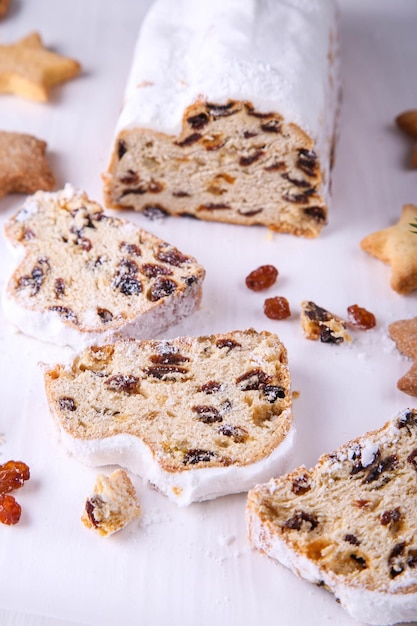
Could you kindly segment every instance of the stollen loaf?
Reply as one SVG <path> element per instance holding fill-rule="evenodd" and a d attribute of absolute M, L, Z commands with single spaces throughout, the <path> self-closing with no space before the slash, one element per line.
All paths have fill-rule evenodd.
<path fill-rule="evenodd" d="M 107 207 L 131 208 L 149 215 L 165 213 L 240 224 L 263 224 L 273 230 L 311 237 L 317 236 L 326 221 L 340 97 L 338 58 L 337 14 L 333 0 L 179 0 L 173 4 L 170 0 L 156 0 L 143 23 L 136 46 L 122 110 L 117 123 L 110 164 L 104 176 L 104 194 Z"/>

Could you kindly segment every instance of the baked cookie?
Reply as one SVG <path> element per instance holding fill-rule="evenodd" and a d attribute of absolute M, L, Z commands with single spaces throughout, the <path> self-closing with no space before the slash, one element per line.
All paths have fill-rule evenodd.
<path fill-rule="evenodd" d="M 167 341 L 121 341 L 98 348 L 93 346 L 77 356 L 70 366 L 58 365 L 45 371 L 45 388 L 50 409 L 60 431 L 63 444 L 78 459 L 92 465 L 119 464 L 142 477 L 180 505 L 247 490 L 259 482 L 285 470 L 290 463 L 295 431 L 293 424 L 291 391 L 286 349 L 275 334 L 248 330 L 201 337 L 183 337 Z"/>
<path fill-rule="evenodd" d="M 64 57 L 45 48 L 39 34 L 34 32 L 16 43 L 8 45 L 0 44 L 0 93 L 12 93 L 32 100 L 43 101 L 48 100 L 49 91 L 52 86 L 77 76 L 81 70 L 81 66 L 76 60 Z"/>
<path fill-rule="evenodd" d="M 87 498 L 81 520 L 85 526 L 94 530 L 99 534 L 103 536 L 108 536 L 122 529 L 135 519 L 141 516 L 141 508 L 137 500 L 135 488 L 127 474 L 123 469 L 117 469 L 108 476 L 101 474 L 97 476 L 93 495 Z"/>
<path fill-rule="evenodd" d="M 311 301 L 303 301 L 301 304 L 301 321 L 304 335 L 307 339 L 314 340 L 320 339 L 320 342 L 336 344 L 343 343 L 344 341 L 351 342 L 351 337 L 347 331 L 347 322 L 338 316 L 319 306 Z"/>
<path fill-rule="evenodd" d="M 194 312 L 199 306 L 205 272 L 195 259 L 182 253 L 173 246 L 125 220 L 107 216 L 100 205 L 90 200 L 85 193 L 67 185 L 64 190 L 53 193 L 39 192 L 28 198 L 19 212 L 5 224 L 5 235 L 19 254 L 19 264 L 9 280 L 3 295 L 3 307 L 6 317 L 23 332 L 43 340 L 76 347 L 107 342 L 117 337 L 152 337 Z"/>
<path fill-rule="evenodd" d="M 39 190 L 52 191 L 55 187 L 55 180 L 54 175 L 46 159 L 45 154 L 47 146 L 46 142 L 38 139 L 31 135 L 12 132 L 0 131 L 0 198 L 10 193 L 22 193 L 31 194 Z"/>
<path fill-rule="evenodd" d="M 362 623 L 384 625 L 417 620 L 417 525 L 415 512 L 417 507 L 417 410 L 408 409 L 401 412 L 380 429 L 369 433 L 342 446 L 331 454 L 323 455 L 313 469 L 299 468 L 289 474 L 256 487 L 248 494 L 247 513 L 250 541 L 255 548 L 280 562 L 305 579 L 329 589 L 352 617 Z"/>
<path fill-rule="evenodd" d="M 399 294 L 407 294 L 417 288 L 417 205 L 408 204 L 403 207 L 401 217 L 395 225 L 373 233 L 364 238 L 360 243 L 361 248 L 366 252 L 391 266 L 391 288 Z"/>
<path fill-rule="evenodd" d="M 398 349 L 402 354 L 413 360 L 413 364 L 407 373 L 397 382 L 397 388 L 411 396 L 417 396 L 417 317 L 405 320 L 399 320 L 390 324 L 388 329 L 391 339 L 395 342 Z"/>
<path fill-rule="evenodd" d="M 241 0 L 237 2 L 205 2 L 201 11 L 195 11 L 195 0 L 177 0 L 173 14 L 171 0 L 158 0 L 152 6 L 144 22 L 137 44 L 108 170 L 104 177 L 104 193 L 107 207 L 130 208 L 147 213 L 155 209 L 174 215 L 191 215 L 200 219 L 249 225 L 262 224 L 274 230 L 309 237 L 317 236 L 326 222 L 339 99 L 338 51 L 335 6 L 332 0 L 303 4 L 296 0 Z"/>

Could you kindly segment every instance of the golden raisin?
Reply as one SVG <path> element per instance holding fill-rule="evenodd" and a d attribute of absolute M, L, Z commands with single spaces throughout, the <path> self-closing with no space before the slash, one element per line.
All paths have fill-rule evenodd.
<path fill-rule="evenodd" d="M 248 288 L 254 291 L 261 291 L 266 289 L 273 285 L 276 281 L 278 274 L 278 270 L 272 265 L 263 265 L 254 270 L 246 277 L 245 281 Z"/>
<path fill-rule="evenodd" d="M 0 466 L 0 494 L 4 494 L 19 488 L 25 483 L 23 482 L 29 479 L 30 475 L 29 467 L 25 463 L 18 461 L 9 461 Z"/>
<path fill-rule="evenodd" d="M 14 461 L 10 460 L 0 466 L 0 523 L 8 525 L 14 525 L 19 521 L 21 513 L 21 508 L 12 495 L 8 495 L 8 493 L 23 486 L 24 482 L 30 478 L 30 471 L 28 466 L 24 463 L 20 461 Z"/>
<path fill-rule="evenodd" d="M 288 301 L 285 297 L 278 296 L 270 298 L 267 298 L 264 303 L 264 312 L 267 317 L 271 319 L 280 320 L 285 319 L 291 316 L 291 313 Z"/>
<path fill-rule="evenodd" d="M 364 308 L 360 307 L 356 304 L 347 307 L 348 317 L 348 321 L 350 325 L 356 328 L 363 330 L 367 330 L 372 328 L 376 326 L 376 319 L 373 313 L 370 312 Z"/>
<path fill-rule="evenodd" d="M 0 522 L 7 525 L 13 525 L 17 523 L 20 519 L 21 511 L 21 507 L 16 501 L 13 496 L 5 494 L 0 494 Z"/>

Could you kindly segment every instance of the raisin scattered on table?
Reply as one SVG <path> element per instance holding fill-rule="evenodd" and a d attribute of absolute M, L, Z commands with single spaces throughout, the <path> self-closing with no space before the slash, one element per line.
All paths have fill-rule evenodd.
<path fill-rule="evenodd" d="M 355 304 L 347 307 L 348 317 L 348 321 L 350 325 L 362 330 L 367 330 L 372 328 L 376 326 L 376 319 L 373 313 L 370 312 L 364 308 Z"/>
<path fill-rule="evenodd" d="M 279 320 L 285 319 L 291 316 L 290 307 L 288 301 L 285 297 L 280 296 L 276 296 L 271 298 L 267 298 L 264 303 L 264 312 L 266 316 L 270 319 Z"/>
<path fill-rule="evenodd" d="M 276 282 L 278 274 L 278 270 L 272 265 L 263 265 L 254 270 L 246 277 L 245 281 L 248 288 L 254 291 L 261 291 L 266 289 L 272 286 Z"/>
<path fill-rule="evenodd" d="M 13 525 L 19 522 L 21 514 L 21 508 L 13 496 L 4 494 L 0 494 L 0 522 L 6 525 Z"/>
<path fill-rule="evenodd" d="M 8 493 L 23 486 L 24 482 L 30 478 L 30 472 L 29 468 L 25 463 L 18 461 L 9 461 L 0 466 L 0 494 Z"/>
<path fill-rule="evenodd" d="M 11 460 L 0 466 L 0 523 L 8 525 L 13 525 L 19 522 L 21 514 L 21 508 L 13 496 L 9 495 L 10 492 L 23 486 L 24 482 L 30 478 L 30 471 L 28 466 L 24 463 L 20 461 L 13 461 Z"/>

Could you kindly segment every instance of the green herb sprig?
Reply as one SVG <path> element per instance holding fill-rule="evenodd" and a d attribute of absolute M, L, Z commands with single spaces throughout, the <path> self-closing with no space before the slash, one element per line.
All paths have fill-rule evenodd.
<path fill-rule="evenodd" d="M 417 218 L 415 218 L 414 222 L 409 223 L 409 226 L 411 226 L 411 231 L 413 234 L 417 234 Z"/>

